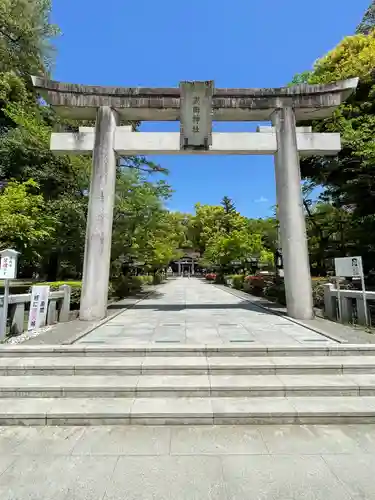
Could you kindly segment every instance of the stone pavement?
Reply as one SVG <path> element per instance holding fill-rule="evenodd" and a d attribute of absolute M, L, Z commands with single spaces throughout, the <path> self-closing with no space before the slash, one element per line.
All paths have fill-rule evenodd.
<path fill-rule="evenodd" d="M 73 343 L 87 333 L 93 330 L 113 317 L 117 316 L 120 312 L 132 307 L 145 297 L 155 292 L 160 285 L 144 286 L 141 291 L 132 296 L 127 297 L 119 301 L 113 302 L 108 304 L 107 313 L 107 318 L 100 321 L 81 321 L 78 319 L 73 320 L 68 323 L 58 323 L 49 327 L 48 331 L 42 333 L 28 339 L 22 343 L 30 345 L 68 345 Z"/>
<path fill-rule="evenodd" d="M 278 500 L 373 500 L 375 496 L 375 425 L 321 426 L 229 426 L 121 427 L 16 427 L 0 428 L 0 500 L 169 500 L 241 500 L 245 499 Z"/>
<path fill-rule="evenodd" d="M 331 321 L 322 317 L 322 311 L 316 310 L 317 314 L 314 319 L 308 320 L 293 320 L 293 321 L 325 335 L 333 339 L 354 344 L 375 344 L 375 335 L 373 330 L 368 330 L 362 325 L 354 325 L 342 324 L 338 322 Z M 217 287 L 225 290 L 238 297 L 251 302 L 277 314 L 283 316 L 287 316 L 287 311 L 286 307 L 261 297 L 250 295 L 243 291 L 231 289 L 223 285 L 214 285 Z"/>
<path fill-rule="evenodd" d="M 322 345 L 335 343 L 331 339 L 266 310 L 240 297 L 234 295 L 211 284 L 196 278 L 180 278 L 168 282 L 150 297 L 146 298 L 78 340 L 78 343 L 87 345 L 102 344 L 112 345 L 162 343 L 190 344 L 201 344 L 254 343 L 264 345 Z"/>
<path fill-rule="evenodd" d="M 80 338 L 74 346 L 17 346 L 0 350 L 0 413 L 4 422 L 20 424 L 24 413 L 29 423 L 42 417 L 42 425 L 34 427 L 0 427 L 0 500 L 7 500 L 235 500 L 373 500 L 375 496 L 375 396 L 375 359 L 372 346 L 341 344 L 233 294 L 198 279 L 181 278 L 167 283 L 152 294 Z M 44 426 L 49 415 L 54 417 L 48 426 Z M 334 425 L 345 420 L 350 425 Z M 331 425 L 299 425 L 314 423 Z M 242 425 L 247 421 L 255 425 Z"/>

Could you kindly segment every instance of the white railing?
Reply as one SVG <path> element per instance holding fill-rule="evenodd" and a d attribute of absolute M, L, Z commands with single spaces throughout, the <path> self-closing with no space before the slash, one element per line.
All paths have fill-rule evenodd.
<path fill-rule="evenodd" d="M 357 320 L 357 324 L 366 325 L 366 319 L 364 299 L 364 293 L 360 290 L 340 290 L 338 294 L 336 286 L 330 283 L 324 285 L 324 309 L 326 317 L 335 321 L 340 319 L 338 313 L 339 309 L 338 304 L 338 296 L 340 296 L 341 314 L 341 321 L 344 323 L 352 323 L 354 310 L 353 304 L 354 300 L 356 302 Z M 366 297 L 366 302 L 375 301 L 375 291 L 366 291 L 365 295 Z"/>
<path fill-rule="evenodd" d="M 53 291 L 49 293 L 46 325 L 50 325 L 59 322 L 65 322 L 69 320 L 70 307 L 71 287 L 67 285 L 60 286 L 58 291 Z M 13 294 L 9 296 L 9 303 L 8 316 L 10 319 L 10 333 L 13 335 L 18 335 L 24 332 L 25 328 L 25 305 L 31 302 L 31 293 L 25 294 Z M 1 295 L 0 300 L 0 317 L 3 312 L 3 298 Z"/>

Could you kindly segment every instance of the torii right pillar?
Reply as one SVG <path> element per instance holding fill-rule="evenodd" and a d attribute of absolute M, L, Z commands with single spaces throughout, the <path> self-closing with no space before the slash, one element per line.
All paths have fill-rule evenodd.
<path fill-rule="evenodd" d="M 307 240 L 306 228 L 301 187 L 300 162 L 297 144 L 295 112 L 290 106 L 274 110 L 272 121 L 275 128 L 278 149 L 275 155 L 276 196 L 277 200 L 284 274 L 287 308 L 288 315 L 294 318 L 304 320 L 314 318 L 310 269 Z"/>

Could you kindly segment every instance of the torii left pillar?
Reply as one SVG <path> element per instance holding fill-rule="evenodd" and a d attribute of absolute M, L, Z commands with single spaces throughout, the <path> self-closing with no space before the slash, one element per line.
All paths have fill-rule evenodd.
<path fill-rule="evenodd" d="M 80 311 L 80 319 L 86 321 L 100 320 L 106 317 L 107 309 L 110 262 L 111 253 L 113 214 L 115 193 L 116 171 L 115 134 L 117 125 L 119 121 L 116 111 L 106 105 L 97 109 L 95 132 L 95 138 L 89 198 L 83 272 L 83 278 Z"/>

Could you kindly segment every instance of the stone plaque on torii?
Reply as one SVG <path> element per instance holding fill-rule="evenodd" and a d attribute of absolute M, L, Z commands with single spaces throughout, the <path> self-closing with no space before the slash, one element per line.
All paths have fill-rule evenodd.
<path fill-rule="evenodd" d="M 212 81 L 205 82 L 181 82 L 180 87 L 180 150 L 193 150 L 208 151 L 210 146 L 212 146 L 212 98 L 214 85 Z"/>
<path fill-rule="evenodd" d="M 61 83 L 33 76 L 34 86 L 41 96 L 62 116 L 80 120 L 97 119 L 95 128 L 81 127 L 78 133 L 52 133 L 50 150 L 60 153 L 92 154 L 93 158 L 85 249 L 80 316 L 81 320 L 98 320 L 106 316 L 117 156 L 157 154 L 216 154 L 235 155 L 272 154 L 275 160 L 276 196 L 277 200 L 288 315 L 298 319 L 309 319 L 313 317 L 313 308 L 309 262 L 302 198 L 299 156 L 320 155 L 336 155 L 341 148 L 340 135 L 333 133 L 313 133 L 310 128 L 296 127 L 296 121 L 323 119 L 328 116 L 357 88 L 358 78 L 325 85 L 297 85 L 293 87 L 254 89 L 215 89 L 213 82 L 182 82 L 179 88 L 133 88 L 99 87 Z M 212 121 L 271 121 L 274 127 L 259 127 L 256 133 L 212 133 Z M 180 132 L 136 132 L 127 124 L 133 121 L 177 121 L 181 122 Z"/>

